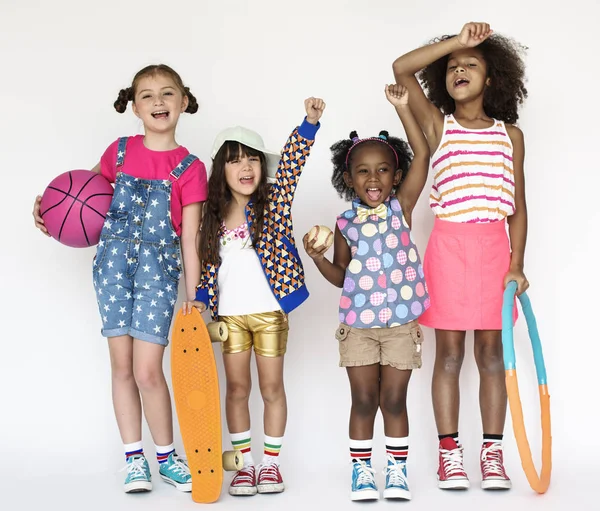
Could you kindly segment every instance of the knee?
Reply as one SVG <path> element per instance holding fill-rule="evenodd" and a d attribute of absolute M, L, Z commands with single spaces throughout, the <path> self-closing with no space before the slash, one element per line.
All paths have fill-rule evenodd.
<path fill-rule="evenodd" d="M 379 395 L 375 392 L 361 391 L 352 396 L 352 407 L 354 412 L 361 416 L 368 417 L 375 416 L 379 405 Z"/>
<path fill-rule="evenodd" d="M 441 370 L 446 374 L 458 376 L 460 372 L 462 365 L 464 357 L 464 351 L 452 350 L 450 351 L 445 351 L 441 353 L 436 357 L 437 359 L 436 369 Z"/>
<path fill-rule="evenodd" d="M 384 394 L 381 398 L 381 409 L 383 414 L 386 415 L 399 416 L 406 412 L 406 394 L 394 392 Z"/>
<path fill-rule="evenodd" d="M 241 382 L 227 382 L 227 399 L 233 401 L 248 401 L 250 393 L 250 384 Z"/>
<path fill-rule="evenodd" d="M 480 372 L 493 374 L 498 373 L 504 373 L 504 365 L 503 354 L 501 349 L 501 345 L 497 346 L 490 344 L 483 344 L 476 346 L 475 353 L 476 361 Z"/>
<path fill-rule="evenodd" d="M 113 362 L 111 368 L 111 372 L 113 381 L 120 382 L 129 382 L 133 380 L 134 376 L 132 364 L 129 362 L 119 363 Z"/>
<path fill-rule="evenodd" d="M 140 391 L 150 391 L 154 390 L 158 388 L 164 384 L 164 376 L 161 370 L 152 368 L 140 368 L 135 370 L 134 375 L 136 383 Z"/>
<path fill-rule="evenodd" d="M 285 393 L 283 383 L 273 383 L 261 384 L 260 389 L 263 400 L 266 403 L 274 403 L 280 401 L 285 398 Z"/>

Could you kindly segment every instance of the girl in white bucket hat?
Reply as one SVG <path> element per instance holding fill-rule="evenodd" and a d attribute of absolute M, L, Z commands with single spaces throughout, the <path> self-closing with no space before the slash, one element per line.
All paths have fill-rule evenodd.
<path fill-rule="evenodd" d="M 267 150 L 260 134 L 239 126 L 226 129 L 217 136 L 212 151 L 213 165 L 208 185 L 209 197 L 205 204 L 201 229 L 199 252 L 202 270 L 201 283 L 198 287 L 195 304 L 201 309 L 210 308 L 212 319 L 226 322 L 228 329 L 228 340 L 221 344 L 227 381 L 226 414 L 232 445 L 243 452 L 244 466 L 233 478 L 229 490 L 231 495 L 248 495 L 283 492 L 284 486 L 279 467 L 279 456 L 287 419 L 287 407 L 283 379 L 283 363 L 288 333 L 288 314 L 306 300 L 309 294 L 305 285 L 303 268 L 293 236 L 291 208 L 298 181 L 320 125 L 319 121 L 325 108 L 324 100 L 312 97 L 305 100 L 306 117 L 300 126 L 293 130 L 281 152 Z M 251 452 L 250 415 L 248 402 L 251 386 L 250 352 L 254 347 L 261 392 L 264 403 L 264 453 L 262 461 L 256 468 Z"/>

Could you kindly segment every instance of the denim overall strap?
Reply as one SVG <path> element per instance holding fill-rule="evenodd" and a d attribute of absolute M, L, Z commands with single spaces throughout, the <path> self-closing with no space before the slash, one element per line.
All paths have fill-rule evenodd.
<path fill-rule="evenodd" d="M 185 172 L 194 161 L 198 159 L 195 155 L 190 154 L 184 158 L 179 164 L 176 168 L 171 171 L 170 175 L 176 180 Z"/>
<path fill-rule="evenodd" d="M 128 137 L 122 137 L 118 139 L 117 155 L 116 166 L 117 168 L 123 165 Z"/>

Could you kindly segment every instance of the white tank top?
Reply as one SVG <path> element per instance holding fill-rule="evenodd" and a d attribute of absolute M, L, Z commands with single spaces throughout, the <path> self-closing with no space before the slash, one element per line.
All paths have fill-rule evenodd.
<path fill-rule="evenodd" d="M 220 256 L 222 260 L 218 273 L 218 285 L 219 291 L 218 312 L 219 316 L 243 315 L 254 314 L 282 310 L 270 287 L 259 259 L 253 247 L 247 225 L 243 225 L 231 231 L 224 229 L 220 239 Z"/>

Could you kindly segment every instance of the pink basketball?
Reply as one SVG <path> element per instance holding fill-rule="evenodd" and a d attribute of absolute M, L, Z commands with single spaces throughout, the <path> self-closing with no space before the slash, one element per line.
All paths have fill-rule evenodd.
<path fill-rule="evenodd" d="M 40 213 L 42 217 L 50 235 L 64 245 L 77 248 L 81 248 L 96 245 L 99 241 L 101 232 L 113 195 L 113 188 L 106 178 L 95 172 L 87 170 L 71 170 L 60 175 L 53 180 L 45 190 L 41 200 Z"/>

